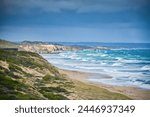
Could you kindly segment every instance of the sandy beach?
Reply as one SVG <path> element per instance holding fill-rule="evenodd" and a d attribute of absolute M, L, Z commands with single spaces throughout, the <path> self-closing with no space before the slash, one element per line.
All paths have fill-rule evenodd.
<path fill-rule="evenodd" d="M 143 88 L 132 87 L 118 86 L 110 85 L 99 83 L 89 81 L 88 78 L 93 76 L 97 75 L 97 77 L 102 78 L 111 78 L 111 77 L 101 74 L 96 74 L 84 72 L 76 71 L 66 70 L 60 69 L 60 73 L 66 74 L 68 78 L 69 79 L 71 80 L 76 84 L 78 85 L 76 86 L 80 88 L 76 90 L 80 90 L 81 86 L 81 85 L 86 86 L 83 88 L 88 87 L 88 89 L 86 88 L 88 92 L 89 93 L 84 96 L 89 96 L 91 92 L 91 96 L 92 94 L 94 99 L 95 96 L 95 99 L 99 99 L 98 96 L 99 96 L 98 94 L 100 88 L 100 92 L 101 94 L 101 89 L 103 89 L 113 93 L 122 94 L 130 98 L 131 99 L 141 100 L 143 99 L 145 100 L 150 99 L 150 90 L 142 89 Z M 98 92 L 93 94 L 92 90 L 97 90 Z M 77 98 L 78 100 L 78 97 L 75 97 L 72 99 Z M 80 98 L 83 99 L 84 99 L 84 97 Z M 81 92 L 83 92 L 82 90 Z"/>

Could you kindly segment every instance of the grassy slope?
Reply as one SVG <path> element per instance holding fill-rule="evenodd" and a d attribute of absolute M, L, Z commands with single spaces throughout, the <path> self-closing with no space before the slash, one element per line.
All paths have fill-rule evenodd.
<path fill-rule="evenodd" d="M 83 99 L 96 100 L 123 100 L 132 99 L 122 94 L 114 92 L 111 92 L 106 89 L 95 86 L 94 85 L 86 84 L 82 82 L 78 81 L 74 81 L 75 87 L 75 91 L 78 96 L 77 98 L 79 99 Z"/>
<path fill-rule="evenodd" d="M 4 40 L 0 39 L 0 48 L 18 48 L 18 44 Z"/>
<path fill-rule="evenodd" d="M 7 51 L 0 50 L 0 99 L 67 99 L 67 95 L 69 95 L 69 91 L 70 87 L 69 87 L 64 84 L 69 83 L 60 73 L 59 73 L 55 67 L 51 65 L 45 60 L 40 56 L 38 54 L 29 52 Z"/>

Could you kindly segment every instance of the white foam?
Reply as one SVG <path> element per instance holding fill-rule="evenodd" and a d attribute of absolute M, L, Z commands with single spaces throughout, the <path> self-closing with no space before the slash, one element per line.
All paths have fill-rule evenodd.
<path fill-rule="evenodd" d="M 113 48 L 110 50 L 116 50 L 114 51 L 121 50 L 149 50 L 150 48 Z"/>
<path fill-rule="evenodd" d="M 108 55 L 104 54 L 101 54 L 101 57 L 106 57 Z"/>
<path fill-rule="evenodd" d="M 70 52 L 63 52 L 65 53 L 53 54 L 43 54 L 41 55 L 51 63 L 60 68 L 64 69 L 81 71 L 95 73 L 101 73 L 105 74 L 112 75 L 112 79 L 106 79 L 100 80 L 102 79 L 96 79 L 92 78 L 89 80 L 96 82 L 100 82 L 112 85 L 129 86 L 134 86 L 150 89 L 150 85 L 148 84 L 142 84 L 142 82 L 138 81 L 135 80 L 140 79 L 147 81 L 150 79 L 150 78 L 149 74 L 143 74 L 143 71 L 141 70 L 146 70 L 150 71 L 150 65 L 141 66 L 144 64 L 132 65 L 129 63 L 141 63 L 145 62 L 146 63 L 150 63 L 150 61 L 136 60 L 136 58 L 132 59 L 125 59 L 122 57 L 115 57 L 110 55 L 110 57 L 108 57 L 108 55 L 106 52 L 102 53 L 103 52 L 95 53 L 90 53 L 86 52 L 85 54 L 81 52 L 82 53 Z M 98 57 L 98 61 L 97 59 Z"/>
<path fill-rule="evenodd" d="M 136 81 L 136 79 L 126 78 L 119 78 L 105 79 L 91 78 L 88 79 L 93 82 L 98 82 L 110 85 L 125 86 L 130 86 L 139 87 L 145 89 L 150 89 L 150 85 L 149 84 L 145 84 L 139 81 Z"/>
<path fill-rule="evenodd" d="M 120 63 L 116 63 L 112 64 L 112 66 L 122 66 L 122 64 Z"/>
<path fill-rule="evenodd" d="M 138 63 L 143 62 L 141 60 L 129 59 L 131 60 L 123 59 L 118 59 L 118 61 L 125 63 Z"/>
<path fill-rule="evenodd" d="M 146 65 L 142 67 L 141 70 L 146 70 L 150 71 L 150 65 Z"/>

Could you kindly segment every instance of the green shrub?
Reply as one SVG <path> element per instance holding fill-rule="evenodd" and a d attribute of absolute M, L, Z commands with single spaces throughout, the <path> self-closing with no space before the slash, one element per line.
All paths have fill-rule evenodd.
<path fill-rule="evenodd" d="M 55 76 L 55 77 L 48 74 L 44 76 L 43 79 L 45 81 L 52 81 L 50 82 L 57 80 L 61 79 L 60 78 Z"/>
<path fill-rule="evenodd" d="M 69 99 L 64 96 L 59 94 L 56 94 L 48 92 L 43 92 L 44 97 L 45 97 L 51 100 L 66 100 Z"/>
<path fill-rule="evenodd" d="M 65 94 L 69 93 L 66 89 L 58 87 L 40 87 L 40 92 L 44 92 L 42 91 L 47 92 L 60 93 L 67 93 Z"/>

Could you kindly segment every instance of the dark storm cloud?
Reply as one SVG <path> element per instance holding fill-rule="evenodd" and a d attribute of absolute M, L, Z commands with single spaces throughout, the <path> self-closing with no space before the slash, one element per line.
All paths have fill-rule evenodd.
<path fill-rule="evenodd" d="M 57 39 L 57 41 L 71 41 L 74 39 L 78 39 L 75 41 L 90 41 L 91 38 L 93 38 L 93 41 L 103 41 L 104 38 L 108 42 L 112 42 L 116 41 L 121 42 L 150 42 L 149 38 L 150 36 L 150 12 L 149 14 L 150 8 L 150 4 L 149 0 L 0 0 L 0 38 L 8 38 L 12 39 L 17 40 L 17 37 L 21 39 L 36 39 L 43 40 L 43 37 L 49 39 Z"/>
<path fill-rule="evenodd" d="M 134 10 L 142 8 L 140 7 L 144 7 L 148 5 L 150 5 L 149 4 L 148 0 L 1 0 L 1 8 L 5 9 L 6 12 L 18 12 L 18 9 L 24 12 L 25 12 L 29 11 L 33 9 L 37 9 L 42 12 L 60 12 L 64 10 L 73 10 L 77 12 L 89 12 L 93 11 L 102 12 L 109 12 L 127 10 Z"/>

